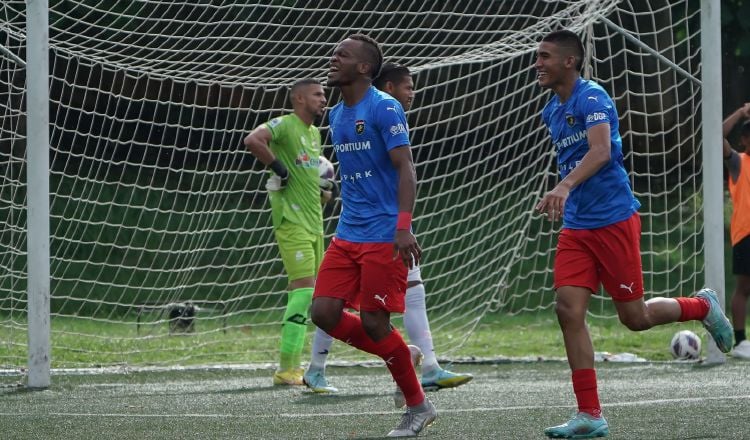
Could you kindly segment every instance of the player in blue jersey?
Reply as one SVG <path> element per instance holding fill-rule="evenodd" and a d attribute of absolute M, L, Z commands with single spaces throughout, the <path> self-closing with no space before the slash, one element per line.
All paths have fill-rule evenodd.
<path fill-rule="evenodd" d="M 456 373 L 440 367 L 436 356 L 426 310 L 426 294 L 419 265 L 415 265 L 408 271 L 403 320 L 410 342 L 416 345 L 423 354 L 421 369 L 422 376 L 420 382 L 424 390 L 435 390 L 460 386 L 472 380 L 473 376 L 467 373 Z M 410 71 L 407 67 L 394 63 L 385 63 L 373 84 L 379 90 L 386 92 L 397 100 L 406 112 L 410 109 L 414 98 L 414 82 Z M 315 392 L 322 393 L 337 392 L 337 389 L 329 385 L 325 376 L 325 364 L 333 338 L 318 328 L 315 333 L 312 344 L 312 355 L 310 365 L 304 375 L 304 383 Z M 406 404 L 399 388 L 394 394 L 394 403 L 398 409 Z"/>
<path fill-rule="evenodd" d="M 641 206 L 633 195 L 624 165 L 617 110 L 612 100 L 600 85 L 580 77 L 584 51 L 581 41 L 575 33 L 564 30 L 547 34 L 539 45 L 535 65 L 538 83 L 541 87 L 552 90 L 554 94 L 542 112 L 542 118 L 549 131 L 558 159 L 560 182 L 540 200 L 535 208 L 554 222 L 562 217 L 563 227 L 559 236 L 554 265 L 555 309 L 563 335 L 568 361 L 572 371 L 573 390 L 578 404 L 578 413 L 567 423 L 545 429 L 545 435 L 554 438 L 591 438 L 605 436 L 609 431 L 607 422 L 602 415 L 598 397 L 593 348 L 586 324 L 586 315 L 590 296 L 598 291 L 601 283 L 612 298 L 620 321 L 633 331 L 645 330 L 654 326 L 678 321 L 701 320 L 722 351 L 729 352 L 732 344 L 732 329 L 720 306 L 716 293 L 710 289 L 702 289 L 694 297 L 654 298 L 644 301 L 642 269 L 639 246 L 641 227 L 637 209 Z"/>
<path fill-rule="evenodd" d="M 410 148 L 406 117 L 399 102 L 372 86 L 372 81 L 379 73 L 383 60 L 382 50 L 376 40 L 361 34 L 353 34 L 337 45 L 330 60 L 328 85 L 340 88 L 343 100 L 329 111 L 331 141 L 339 163 L 342 209 L 335 235 L 325 253 L 316 282 L 311 311 L 312 321 L 326 333 L 359 349 L 382 357 L 405 397 L 408 407 L 399 425 L 387 435 L 392 437 L 415 436 L 436 418 L 436 409 L 425 396 L 415 372 L 411 353 L 400 334 L 390 323 L 390 312 L 403 313 L 408 268 L 420 262 L 421 250 L 411 230 L 411 219 L 416 193 L 416 177 Z M 360 316 L 344 310 L 348 306 L 360 309 Z"/>

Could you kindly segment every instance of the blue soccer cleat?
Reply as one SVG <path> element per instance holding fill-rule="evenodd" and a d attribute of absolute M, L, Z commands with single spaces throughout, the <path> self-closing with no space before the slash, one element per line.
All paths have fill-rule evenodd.
<path fill-rule="evenodd" d="M 716 343 L 717 347 L 724 353 L 728 353 L 732 349 L 733 335 L 733 329 L 728 319 L 721 308 L 716 292 L 709 288 L 705 288 L 697 292 L 695 297 L 706 299 L 709 304 L 709 309 L 708 313 L 702 322 L 704 327 L 712 337 Z"/>
<path fill-rule="evenodd" d="M 557 426 L 546 428 L 544 432 L 547 437 L 552 438 L 577 439 L 586 439 L 602 437 L 609 435 L 608 422 L 602 417 L 596 418 L 585 412 L 578 412 L 574 417 L 564 424 Z"/>
<path fill-rule="evenodd" d="M 455 373 L 438 367 L 437 369 L 422 375 L 421 382 L 422 388 L 426 391 L 436 391 L 445 388 L 457 387 L 465 384 L 469 382 L 473 379 L 473 375 L 466 373 Z"/>
<path fill-rule="evenodd" d="M 308 369 L 304 374 L 303 379 L 303 383 L 311 390 L 315 393 L 326 394 L 337 393 L 338 389 L 328 384 L 324 374 L 324 370 L 320 369 Z"/>

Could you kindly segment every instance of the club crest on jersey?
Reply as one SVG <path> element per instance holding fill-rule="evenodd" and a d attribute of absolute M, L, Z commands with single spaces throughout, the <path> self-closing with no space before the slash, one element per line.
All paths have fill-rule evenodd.
<path fill-rule="evenodd" d="M 364 133 L 365 129 L 365 121 L 363 120 L 358 120 L 356 121 L 355 122 L 355 130 L 358 135 L 360 135 Z"/>
<path fill-rule="evenodd" d="M 297 156 L 295 159 L 295 165 L 304 168 L 317 168 L 319 165 L 319 158 L 311 156 L 306 152 L 302 151 Z"/>
<path fill-rule="evenodd" d="M 569 126 L 572 127 L 575 125 L 575 119 L 573 115 L 566 115 L 566 121 Z"/>

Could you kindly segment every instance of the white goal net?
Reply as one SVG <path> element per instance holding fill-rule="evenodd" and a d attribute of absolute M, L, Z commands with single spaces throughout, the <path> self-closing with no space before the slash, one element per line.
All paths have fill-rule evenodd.
<path fill-rule="evenodd" d="M 418 88 L 414 108 L 408 115 L 420 183 L 415 226 L 425 257 L 422 268 L 436 350 L 440 356 L 451 356 L 488 315 L 525 315 L 553 320 L 551 278 L 556 229 L 535 215 L 532 207 L 556 179 L 554 153 L 539 114 L 549 95 L 537 86 L 532 66 L 538 41 L 549 31 L 567 27 L 585 37 L 587 75 L 599 81 L 616 100 L 628 170 L 642 207 L 644 280 L 650 295 L 685 296 L 703 284 L 699 87 L 690 76 L 700 78 L 700 13 L 695 3 L 684 0 L 621 1 L 609 0 L 411 2 L 365 1 L 322 2 L 221 0 L 208 2 L 180 1 L 51 0 L 50 5 L 50 110 L 51 338 L 53 367 L 271 362 L 276 359 L 281 318 L 286 302 L 286 280 L 272 233 L 269 207 L 263 187 L 264 171 L 240 145 L 242 137 L 258 124 L 289 111 L 288 88 L 296 80 L 308 77 L 323 79 L 334 46 L 352 32 L 365 32 L 381 42 L 387 59 L 411 67 Z M 5 0 L 0 9 L 0 367 L 19 368 L 26 364 L 26 179 L 25 66 L 25 1 Z M 197 308 L 191 329 L 169 326 L 171 314 L 188 302 Z M 615 316 L 605 294 L 592 300 L 592 315 Z M 340 344 L 332 352 L 333 359 L 361 359 L 363 355 Z M 327 238 L 334 231 L 338 207 L 327 208 Z M 319 123 L 326 138 L 328 122 Z M 329 90 L 331 105 L 339 96 Z"/>

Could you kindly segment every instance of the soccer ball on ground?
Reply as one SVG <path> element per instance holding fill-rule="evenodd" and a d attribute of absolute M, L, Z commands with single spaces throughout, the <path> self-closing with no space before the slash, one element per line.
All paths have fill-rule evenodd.
<path fill-rule="evenodd" d="M 322 156 L 319 156 L 319 177 L 325 179 L 333 179 L 335 173 L 333 165 L 329 160 Z"/>
<path fill-rule="evenodd" d="M 674 358 L 680 360 L 696 360 L 700 358 L 701 348 L 701 339 L 694 332 L 687 330 L 683 330 L 676 333 L 671 340 L 670 351 Z"/>

